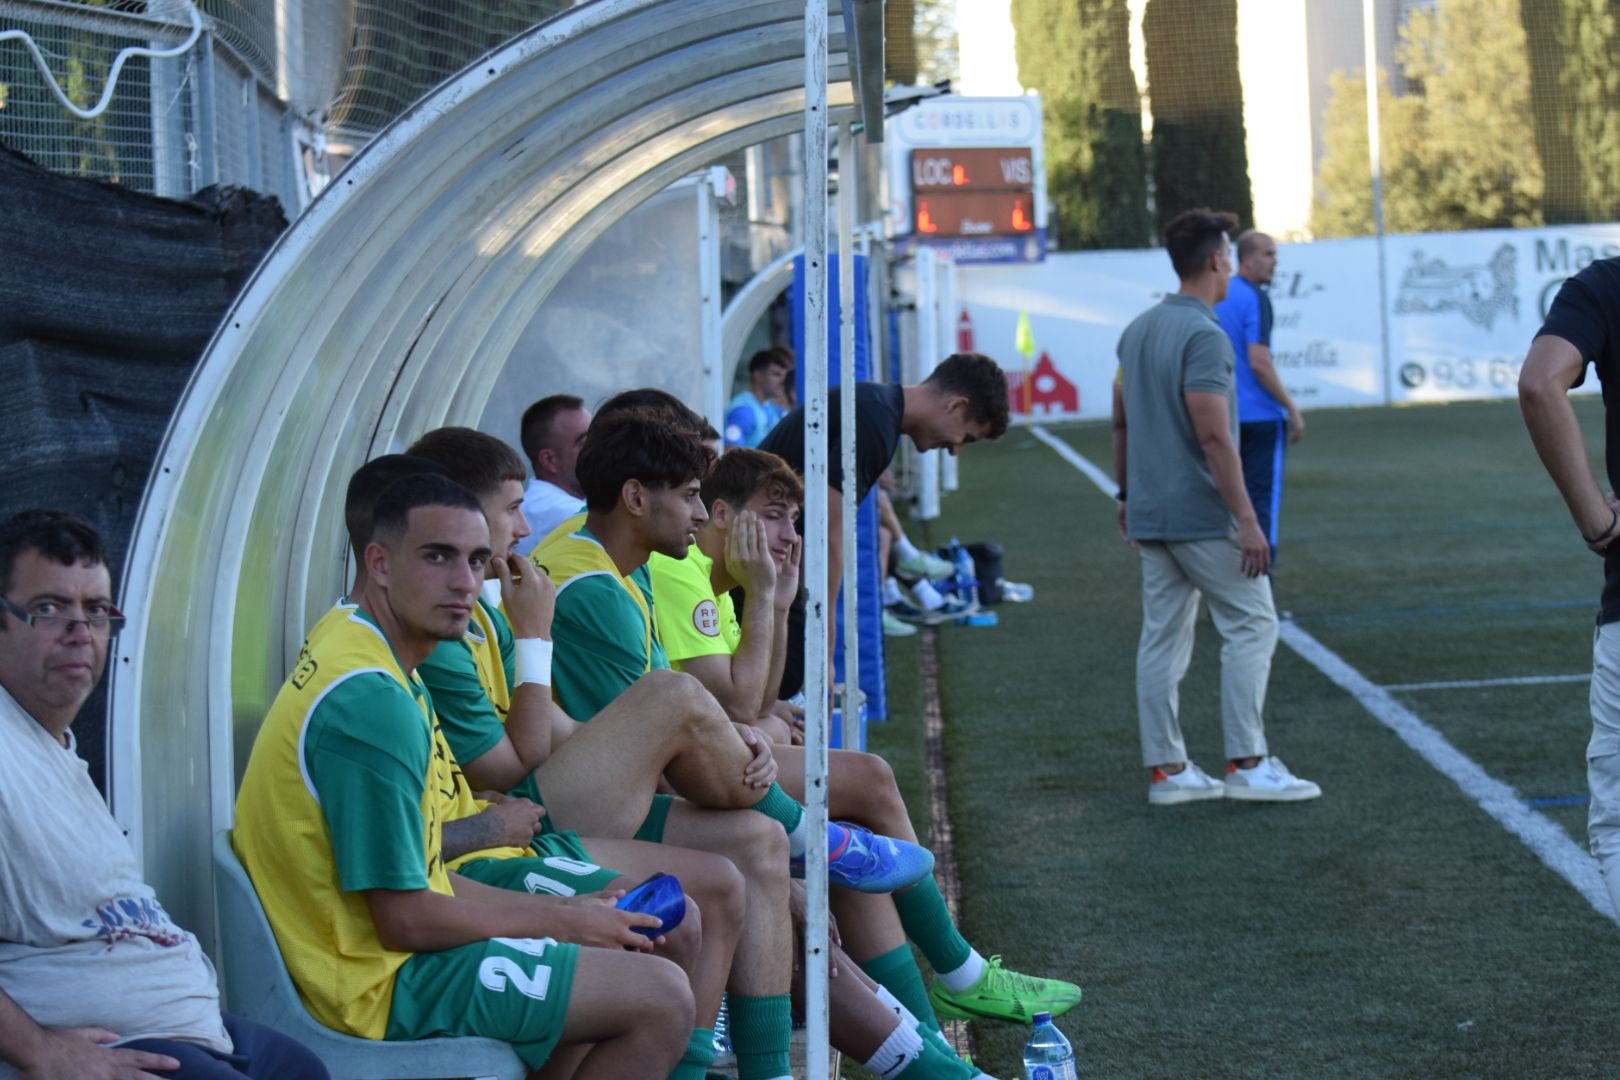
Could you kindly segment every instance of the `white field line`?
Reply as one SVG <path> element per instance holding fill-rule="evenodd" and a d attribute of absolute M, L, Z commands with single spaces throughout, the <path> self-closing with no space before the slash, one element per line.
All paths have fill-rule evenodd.
<path fill-rule="evenodd" d="M 1590 672 L 1565 675 L 1531 676 L 1509 677 L 1490 679 L 1425 682 L 1383 685 L 1382 689 L 1393 692 L 1458 689 L 1589 682 L 1591 678 Z"/>
<path fill-rule="evenodd" d="M 1443 735 L 1394 698 L 1390 688 L 1377 686 L 1292 621 L 1283 621 L 1280 632 L 1281 641 L 1351 695 L 1381 723 L 1457 786 L 1508 831 L 1520 839 L 1545 865 L 1569 882 L 1600 914 L 1619 922 L 1595 859 L 1572 840 L 1564 830 L 1540 812 L 1525 805 L 1516 789 L 1494 778 L 1450 743 Z M 1098 468 L 1065 443 L 1058 452 L 1110 497 L 1114 486 Z M 1031 429 L 1042 441 L 1055 447 L 1060 441 L 1039 427 Z"/>
<path fill-rule="evenodd" d="M 1069 463 L 1075 467 L 1105 494 L 1111 498 L 1117 495 L 1118 487 L 1114 480 L 1064 441 L 1052 435 L 1043 427 L 1036 425 L 1028 429 L 1036 438 L 1050 447 Z"/>

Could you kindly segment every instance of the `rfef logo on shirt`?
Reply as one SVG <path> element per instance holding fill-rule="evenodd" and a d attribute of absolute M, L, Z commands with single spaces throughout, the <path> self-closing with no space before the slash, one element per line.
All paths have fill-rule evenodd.
<path fill-rule="evenodd" d="M 709 637 L 719 637 L 719 616 L 716 604 L 713 600 L 704 599 L 695 606 L 692 613 L 693 626 L 703 635 Z"/>

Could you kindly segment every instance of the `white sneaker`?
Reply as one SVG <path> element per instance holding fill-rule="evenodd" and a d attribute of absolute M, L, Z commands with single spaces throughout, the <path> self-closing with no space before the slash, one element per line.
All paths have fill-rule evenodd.
<path fill-rule="evenodd" d="M 1172 805 L 1187 802 L 1224 797 L 1227 793 L 1227 787 L 1209 776 L 1195 764 L 1188 761 L 1180 772 L 1173 774 L 1166 773 L 1162 768 L 1155 768 L 1152 774 L 1147 800 L 1154 805 Z"/>
<path fill-rule="evenodd" d="M 1229 762 L 1225 785 L 1226 797 L 1239 800 L 1287 802 L 1308 800 L 1321 796 L 1321 789 L 1316 783 L 1294 776 L 1279 758 L 1268 756 L 1251 768 L 1243 769 Z"/>

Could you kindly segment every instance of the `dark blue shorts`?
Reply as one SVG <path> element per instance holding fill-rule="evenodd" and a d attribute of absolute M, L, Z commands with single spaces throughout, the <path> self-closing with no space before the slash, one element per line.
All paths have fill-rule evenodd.
<path fill-rule="evenodd" d="M 1261 529 L 1271 545 L 1273 562 L 1277 553 L 1286 448 L 1288 443 L 1286 420 L 1246 422 L 1240 424 L 1240 453 L 1246 489 L 1256 512 Z"/>
<path fill-rule="evenodd" d="M 157 1073 L 168 1080 L 238 1080 L 245 1077 L 255 1080 L 329 1080 L 328 1071 L 316 1056 L 303 1045 L 271 1028 L 225 1013 L 222 1020 L 235 1046 L 234 1054 L 219 1054 L 195 1043 L 160 1039 L 137 1040 L 123 1045 L 127 1048 L 168 1055 L 182 1062 L 179 1070 Z"/>

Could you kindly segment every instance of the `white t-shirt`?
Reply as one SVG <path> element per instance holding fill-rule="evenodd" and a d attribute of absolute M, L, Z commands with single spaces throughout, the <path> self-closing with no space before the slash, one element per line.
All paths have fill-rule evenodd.
<path fill-rule="evenodd" d="M 100 1026 L 116 1032 L 123 1041 L 158 1038 L 192 1041 L 227 1054 L 234 1049 L 222 1021 L 215 971 L 195 937 L 174 924 L 140 876 L 131 847 L 89 777 L 87 766 L 70 745 L 63 747 L 0 686 L 0 753 L 7 765 L 0 779 L 0 986 L 42 1027 Z"/>
<path fill-rule="evenodd" d="M 569 493 L 553 483 L 538 479 L 531 479 L 526 488 L 522 510 L 532 531 L 516 548 L 518 554 L 526 558 L 559 524 L 582 511 L 584 507 L 584 499 Z"/>

